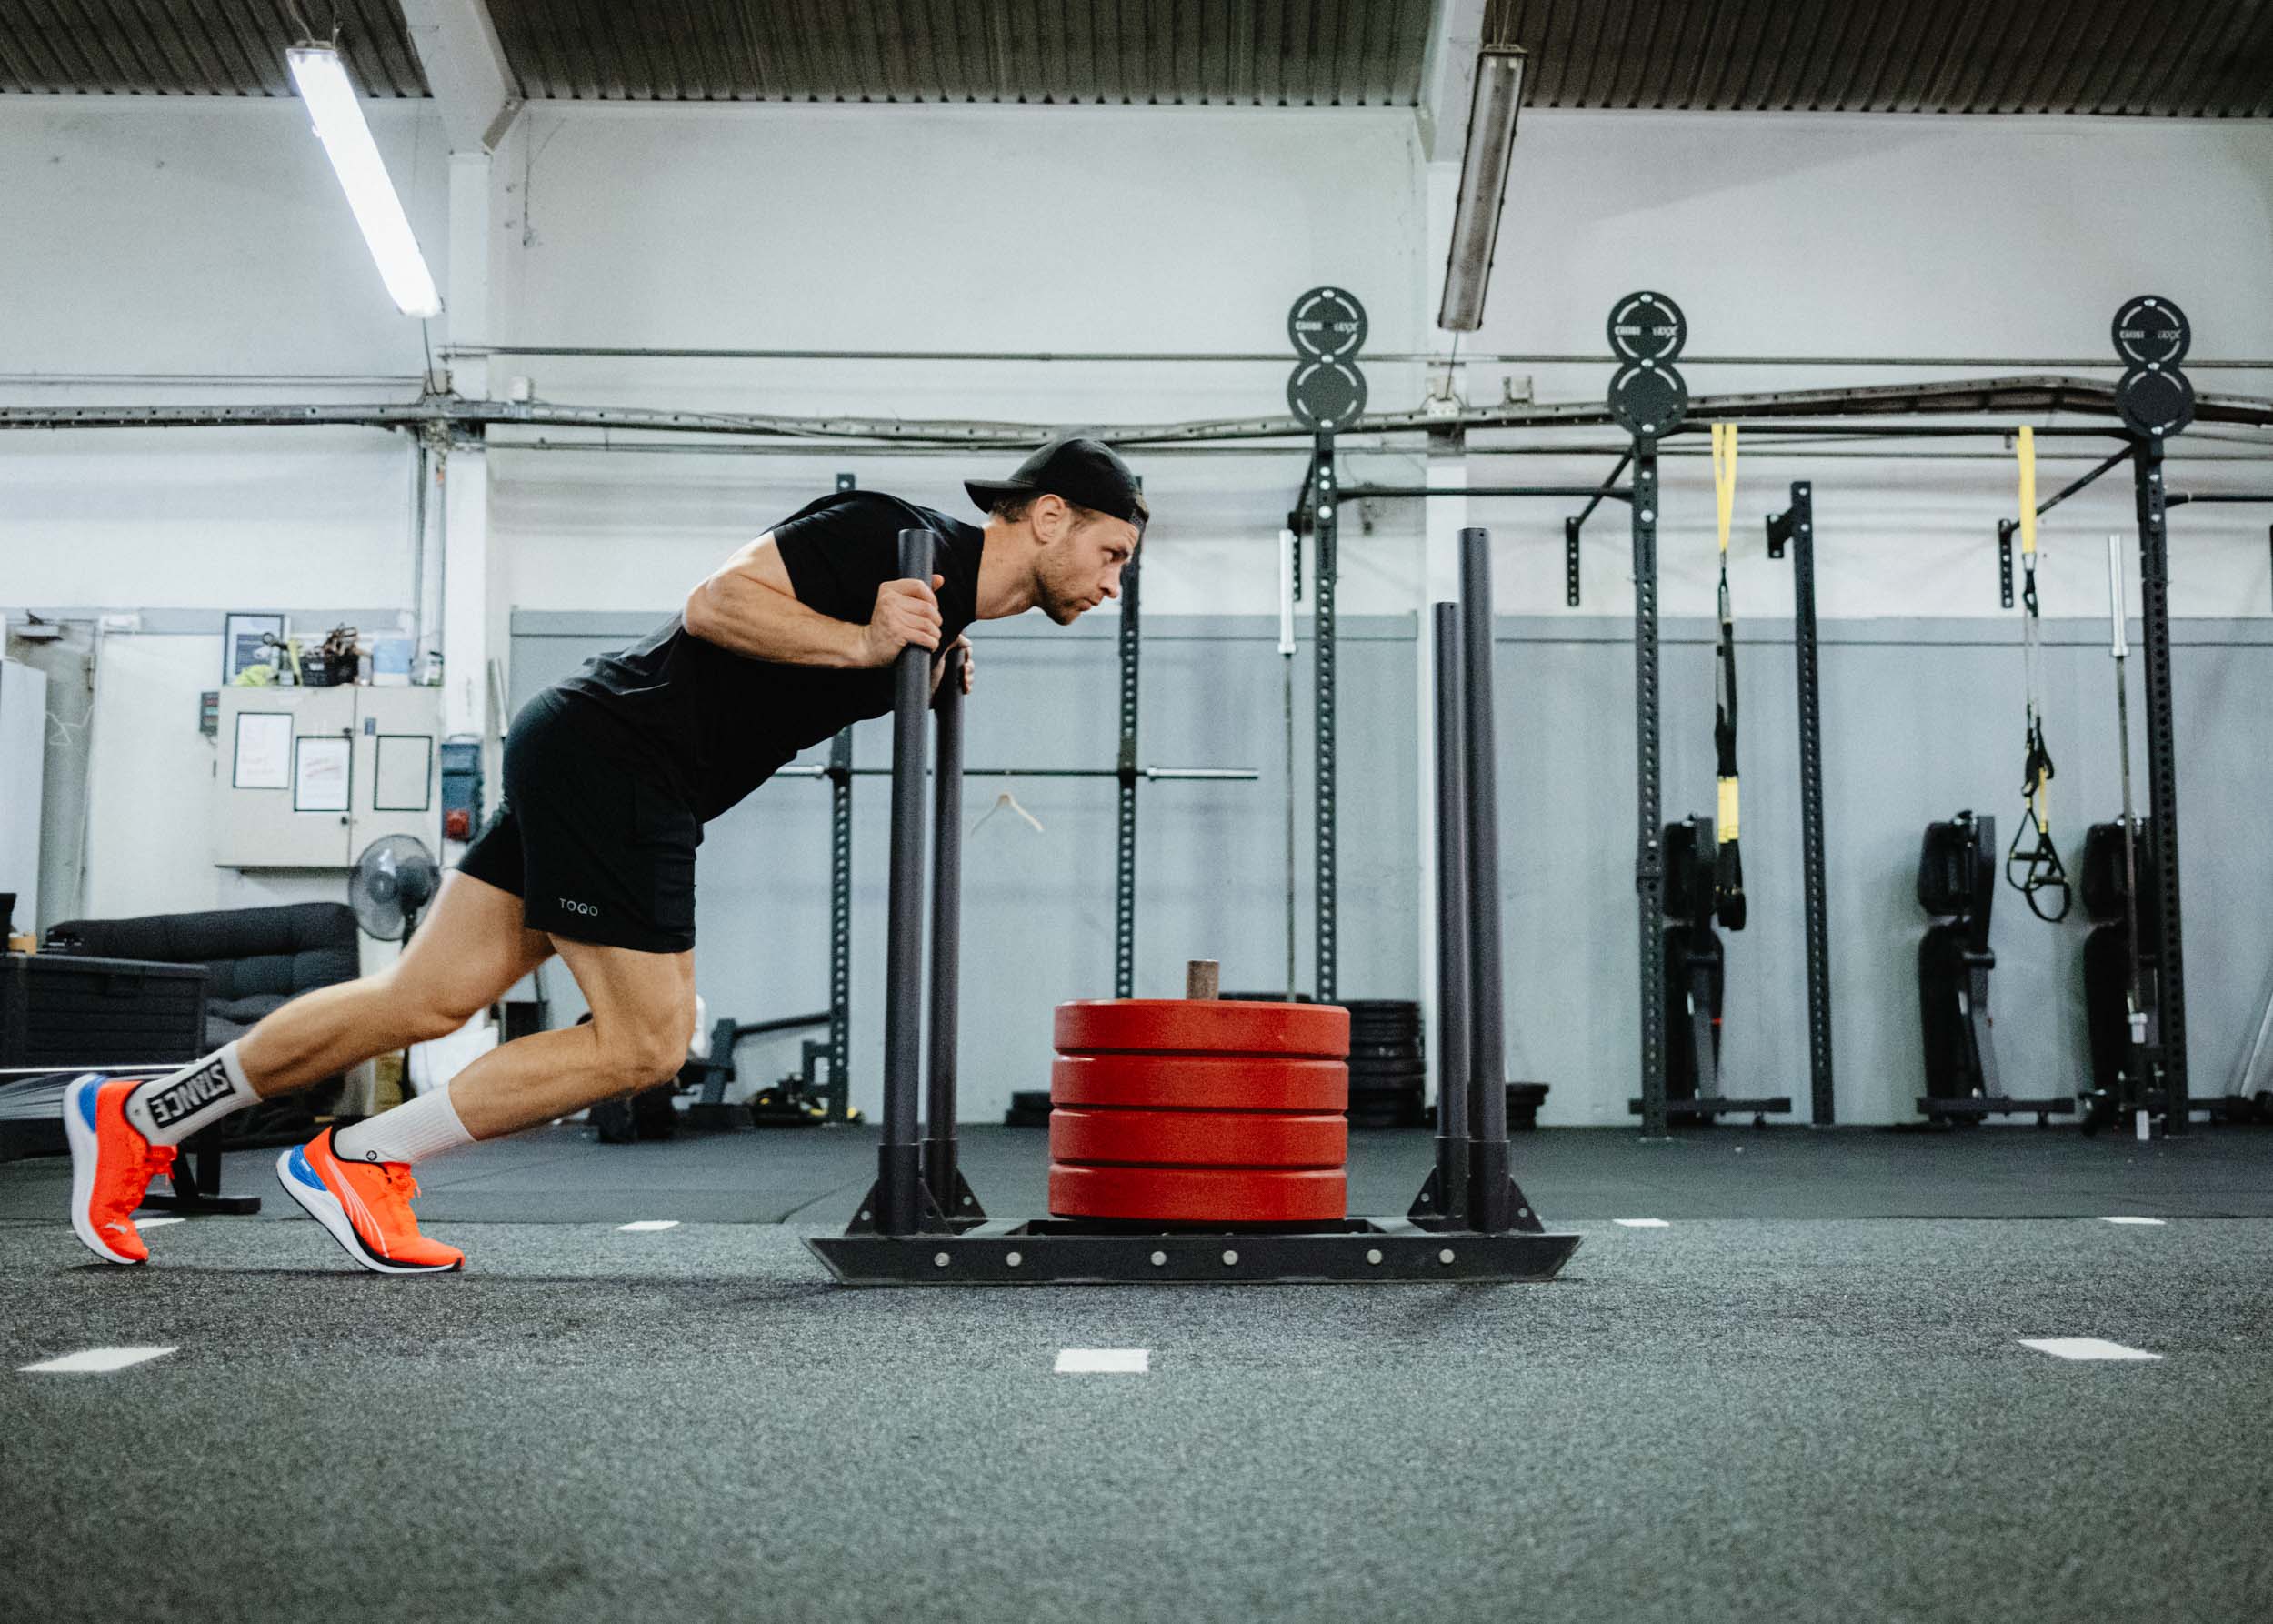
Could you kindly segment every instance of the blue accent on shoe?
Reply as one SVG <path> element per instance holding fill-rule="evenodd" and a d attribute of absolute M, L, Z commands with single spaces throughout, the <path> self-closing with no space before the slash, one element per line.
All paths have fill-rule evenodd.
<path fill-rule="evenodd" d="M 72 1084 L 73 1097 L 85 1128 L 91 1132 L 95 1129 L 97 1099 L 102 1078 L 95 1077 L 82 1077 Z"/>
<path fill-rule="evenodd" d="M 295 1147 L 287 1159 L 286 1167 L 291 1175 L 313 1189 L 322 1190 L 325 1188 L 305 1158 L 305 1147 Z"/>

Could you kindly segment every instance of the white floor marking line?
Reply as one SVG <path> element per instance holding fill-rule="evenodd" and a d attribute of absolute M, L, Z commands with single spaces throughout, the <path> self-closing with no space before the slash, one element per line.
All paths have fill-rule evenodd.
<path fill-rule="evenodd" d="M 2075 1360 L 2159 1361 L 2163 1356 L 2091 1338 L 2056 1338 L 2038 1339 L 2021 1338 L 2022 1345 L 2063 1359 Z"/>
<path fill-rule="evenodd" d="M 185 1219 L 177 1216 L 158 1216 L 156 1217 L 142 1218 L 133 1220 L 138 1229 L 184 1223 Z"/>
<path fill-rule="evenodd" d="M 91 1373 L 113 1371 L 155 1359 L 175 1351 L 175 1346 L 145 1347 L 103 1348 L 85 1350 L 20 1368 L 20 1372 L 68 1373 Z"/>
<path fill-rule="evenodd" d="M 2168 1221 L 2162 1218 L 2136 1216 L 2111 1216 L 2102 1218 L 2100 1221 L 2112 1225 L 2163 1227 Z"/>
<path fill-rule="evenodd" d="M 1634 1228 L 1660 1228 L 1671 1227 L 1667 1220 L 1654 1218 L 1620 1218 L 1613 1220 L 1617 1226 Z"/>
<path fill-rule="evenodd" d="M 667 1230 L 679 1226 L 679 1220 L 639 1220 L 617 1226 L 619 1232 L 643 1233 Z"/>
<path fill-rule="evenodd" d="M 1140 1348 L 1113 1348 L 1104 1349 L 1064 1348 L 1057 1355 L 1054 1372 L 1061 1374 L 1147 1374 L 1149 1370 L 1148 1350 Z"/>

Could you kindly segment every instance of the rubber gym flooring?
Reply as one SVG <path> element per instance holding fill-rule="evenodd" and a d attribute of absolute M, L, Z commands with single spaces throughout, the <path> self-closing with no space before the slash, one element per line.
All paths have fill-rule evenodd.
<path fill-rule="evenodd" d="M 2154 1145 L 2017 1128 L 1941 1137 L 1727 1128 L 1651 1146 L 1623 1131 L 1550 1130 L 1517 1139 L 1520 1176 L 1543 1213 L 1585 1238 L 1564 1277 L 1548 1286 L 849 1290 L 830 1285 L 800 1238 L 841 1225 L 874 1162 L 865 1129 L 746 1134 L 612 1148 L 566 1127 L 429 1165 L 422 1213 L 472 1258 L 466 1275 L 398 1280 L 361 1274 L 267 1182 L 267 1156 L 232 1158 L 231 1182 L 271 1198 L 261 1218 L 195 1218 L 153 1229 L 154 1265 L 126 1271 L 89 1260 L 61 1220 L 68 1168 L 46 1158 L 0 1167 L 0 1591 L 25 1619 L 1137 1619 L 1900 1620 L 2249 1620 L 2273 1616 L 2273 1131 L 2218 1128 Z M 974 1129 L 966 1165 L 998 1216 L 1039 1200 L 1041 1134 Z M 1428 1160 L 1426 1134 L 1365 1136 L 1354 1148 L 1354 1208 L 1401 1209 Z M 112 1369 L 25 1370 L 75 1354 Z"/>

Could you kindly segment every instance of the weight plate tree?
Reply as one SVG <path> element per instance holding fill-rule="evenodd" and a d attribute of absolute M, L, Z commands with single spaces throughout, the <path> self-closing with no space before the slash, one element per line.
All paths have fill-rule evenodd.
<path fill-rule="evenodd" d="M 2156 296 L 2141 296 L 2126 302 L 2114 319 L 2110 334 L 2118 355 L 2127 366 L 2174 367 L 2183 361 L 2191 346 L 2191 326 L 2182 311 L 2168 300 Z"/>
<path fill-rule="evenodd" d="M 1354 295 L 1338 288 L 1322 286 L 1299 296 L 1290 310 L 1287 323 L 1288 337 L 1298 356 L 1307 359 L 1339 361 L 1353 359 L 1369 333 L 1367 314 Z"/>
<path fill-rule="evenodd" d="M 1627 296 L 1615 304 L 1606 325 L 1613 352 L 1625 363 L 1615 375 L 1608 394 L 1608 406 L 1617 422 L 1634 436 L 1660 436 L 1678 425 L 1687 406 L 1686 382 L 1673 366 L 1684 348 L 1687 335 L 1686 319 L 1677 304 L 1662 294 L 1641 292 Z"/>
<path fill-rule="evenodd" d="M 1305 427 L 1320 431 L 1333 431 L 1347 428 L 1362 416 L 1368 396 L 1363 376 L 1355 366 L 1337 360 L 1307 360 L 1297 365 L 1288 381 L 1287 395 L 1290 411 Z"/>
<path fill-rule="evenodd" d="M 1354 295 L 1337 287 L 1321 286 L 1298 296 L 1288 313 L 1287 332 L 1298 357 L 1286 387 L 1289 409 L 1304 427 L 1318 432 L 1333 432 L 1350 426 L 1362 416 L 1367 398 L 1366 381 L 1354 363 L 1370 327 L 1364 308 Z"/>
<path fill-rule="evenodd" d="M 1648 291 L 1628 296 L 1614 306 L 1606 326 L 1613 352 L 1625 362 L 1669 364 L 1679 356 L 1687 337 L 1686 319 L 1677 304 L 1664 296 Z"/>
<path fill-rule="evenodd" d="M 1617 424 L 1635 436 L 1658 436 L 1677 426 L 1686 414 L 1687 396 L 1685 382 L 1677 372 L 1655 361 L 1644 360 L 1621 368 L 1614 377 L 1608 396 L 1609 407 Z"/>
<path fill-rule="evenodd" d="M 1288 406 L 1299 421 L 1315 431 L 1311 486 L 1316 567 L 1312 585 L 1314 627 L 1314 994 L 1323 1004 L 1335 1001 L 1337 983 L 1337 497 L 1334 435 L 1360 418 L 1367 398 L 1365 380 L 1354 362 L 1369 328 L 1362 305 L 1347 290 L 1327 286 L 1298 296 L 1289 313 L 1288 333 L 1299 356 L 1287 385 Z"/>
<path fill-rule="evenodd" d="M 2195 397 L 2190 381 L 2183 372 L 2158 366 L 2128 368 L 2118 382 L 2116 393 L 2118 411 L 2124 425 L 2136 436 L 2158 439 L 2181 431 L 2194 419 Z"/>
<path fill-rule="evenodd" d="M 1667 1135 L 1665 963 L 1660 921 L 1664 898 L 1657 532 L 1657 523 L 1659 436 L 1677 427 L 1687 402 L 1687 386 L 1673 365 L 1687 340 L 1687 324 L 1677 305 L 1660 294 L 1637 293 L 1617 302 L 1607 321 L 1612 347 L 1626 362 L 1614 376 L 1607 401 L 1614 417 L 1633 436 L 1631 523 L 1635 610 L 1637 779 L 1636 902 L 1638 924 L 1642 1116 L 1645 1138 L 1658 1138 Z"/>
<path fill-rule="evenodd" d="M 2140 616 L 2149 778 L 2149 828 L 2158 928 L 2155 1039 L 2160 1054 L 2160 1088 L 2147 1080 L 2133 1081 L 2134 1098 L 2118 1103 L 2124 1111 L 2161 1109 L 2169 1135 L 2188 1132 L 2188 1076 L 2180 889 L 2173 687 L 2168 601 L 2168 558 L 2163 464 L 2168 439 L 2191 421 L 2194 399 L 2191 385 L 2178 367 L 2191 345 L 2190 323 L 2173 303 L 2157 296 L 2139 296 L 2124 303 L 2111 326 L 2114 348 L 2127 368 L 2117 388 L 2118 411 L 2131 436 L 2141 580 Z"/>

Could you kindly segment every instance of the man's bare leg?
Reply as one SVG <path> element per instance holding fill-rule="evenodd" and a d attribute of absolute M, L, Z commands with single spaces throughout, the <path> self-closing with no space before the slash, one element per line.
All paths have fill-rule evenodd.
<path fill-rule="evenodd" d="M 454 1033 L 552 955 L 553 944 L 545 934 L 525 927 L 520 897 L 466 874 L 452 872 L 397 962 L 375 975 L 303 995 L 267 1017 L 239 1042 L 238 1057 L 253 1087 L 264 1098 L 301 1088 L 373 1057 Z"/>
<path fill-rule="evenodd" d="M 554 937 L 551 943 L 576 978 L 594 1014 L 590 1024 L 523 1037 L 480 1057 L 458 1074 L 451 1088 L 451 1101 L 469 1134 L 477 1141 L 501 1137 L 674 1077 L 685 1062 L 695 1023 L 694 954 L 647 953 Z"/>
<path fill-rule="evenodd" d="M 75 1230 L 97 1256 L 120 1263 L 141 1263 L 148 1252 L 131 1219 L 151 1180 L 172 1166 L 175 1146 L 200 1128 L 268 1097 L 300 1088 L 373 1056 L 454 1031 L 552 954 L 550 939 L 525 927 L 520 897 L 467 875 L 447 876 L 434 907 L 396 965 L 375 975 L 308 995 L 277 1010 L 240 1040 L 178 1072 L 151 1079 L 86 1078 L 74 1083 L 66 1099 L 65 1123 L 75 1161 L 71 1212 Z M 384 1112 L 391 1140 L 405 1136 L 431 1148 L 466 1141 L 444 1094 L 414 1102 L 418 1113 Z"/>
<path fill-rule="evenodd" d="M 684 1061 L 694 1024 L 693 954 L 649 954 L 556 938 L 555 944 L 585 991 L 595 1016 L 590 1025 L 525 1037 L 492 1049 L 458 1072 L 446 1089 L 426 1094 L 337 1134 L 329 1131 L 280 1157 L 277 1174 L 286 1192 L 327 1230 L 356 1263 L 377 1273 L 446 1273 L 465 1266 L 462 1251 L 422 1234 L 408 1203 L 418 1192 L 412 1168 L 424 1158 L 475 1141 L 497 1138 L 672 1076 Z"/>

